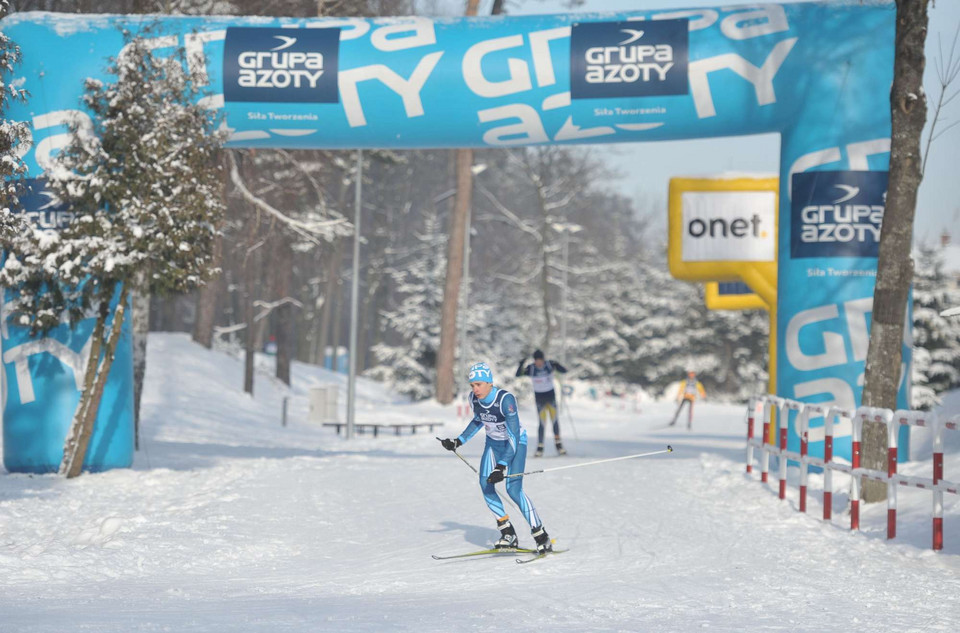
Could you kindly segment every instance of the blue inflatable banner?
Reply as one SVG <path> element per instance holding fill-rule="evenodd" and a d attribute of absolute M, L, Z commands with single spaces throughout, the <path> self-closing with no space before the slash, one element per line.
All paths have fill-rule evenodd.
<path fill-rule="evenodd" d="M 184 47 L 190 63 L 207 81 L 205 106 L 223 111 L 232 147 L 325 148 L 413 148 L 500 147 L 537 144 L 632 142 L 774 133 L 781 134 L 779 234 L 778 395 L 851 407 L 859 402 L 875 266 L 875 234 L 882 211 L 882 175 L 889 163 L 889 87 L 892 81 L 895 9 L 892 3 L 771 4 L 678 10 L 482 18 L 276 18 L 14 14 L 0 22 L 4 32 L 22 48 L 23 62 L 8 79 L 32 93 L 26 105 L 13 104 L 8 116 L 31 123 L 32 142 L 23 155 L 33 177 L 41 176 L 64 141 L 68 123 L 90 126 L 90 116 L 79 103 L 84 78 L 110 79 L 104 70 L 124 47 L 123 31 L 144 32 L 157 55 Z M 61 412 L 52 408 L 36 417 L 37 428 L 55 428 Z M 35 386 L 48 379 L 46 371 L 33 364 L 29 369 Z M 33 439 L 18 436 L 8 451 L 24 451 Z M 8 416 L 21 404 L 10 400 L 5 404 Z M 822 442 L 813 441 L 810 452 L 822 451 Z M 657 160 L 656 144 L 650 146 L 650 160 Z M 791 447 L 800 441 L 791 431 Z"/>

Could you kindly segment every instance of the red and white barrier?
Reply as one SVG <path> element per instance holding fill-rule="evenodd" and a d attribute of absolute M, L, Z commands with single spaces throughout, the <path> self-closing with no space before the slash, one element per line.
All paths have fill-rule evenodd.
<path fill-rule="evenodd" d="M 832 510 L 833 471 L 839 471 L 851 475 L 850 504 L 850 530 L 859 529 L 861 476 L 888 484 L 887 539 L 896 538 L 897 506 L 897 486 L 902 485 L 931 490 L 933 497 L 933 550 L 941 550 L 943 546 L 943 492 L 960 494 L 960 484 L 943 480 L 943 433 L 945 429 L 960 430 L 960 416 L 941 421 L 931 412 L 881 409 L 864 407 L 853 410 L 804 403 L 769 395 L 749 400 L 747 412 L 747 474 L 752 472 L 755 448 L 760 450 L 761 482 L 768 482 L 769 455 L 779 456 L 779 499 L 786 499 L 787 461 L 792 460 L 800 464 L 799 511 L 806 512 L 808 469 L 811 464 L 824 468 L 823 519 L 830 522 Z M 926 427 L 933 432 L 933 465 L 931 478 L 912 477 L 897 473 L 898 431 L 901 425 Z M 887 430 L 888 445 L 887 466 L 885 472 L 861 467 L 862 426 L 864 421 L 883 423 Z M 834 425 L 842 419 L 849 419 L 852 424 L 852 463 L 848 465 L 833 460 Z M 824 459 L 807 455 L 809 418 L 820 416 L 824 419 Z M 799 453 L 787 451 L 787 416 L 790 409 L 797 412 L 795 424 L 801 439 Z M 779 443 L 775 445 L 763 442 L 768 435 L 774 408 L 780 411 Z M 754 437 L 754 424 L 758 409 L 763 413 L 763 432 L 760 438 Z"/>

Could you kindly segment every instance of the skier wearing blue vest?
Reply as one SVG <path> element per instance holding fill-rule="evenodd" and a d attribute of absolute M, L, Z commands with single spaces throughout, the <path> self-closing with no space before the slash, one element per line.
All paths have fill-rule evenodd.
<path fill-rule="evenodd" d="M 480 362 L 470 367 L 468 377 L 472 391 L 470 401 L 474 414 L 472 420 L 457 438 L 440 440 L 445 449 L 452 451 L 467 442 L 483 427 L 486 433 L 486 440 L 479 471 L 479 482 L 487 505 L 497 518 L 497 524 L 502 537 L 493 546 L 498 549 L 517 549 L 518 537 L 505 510 L 504 505 L 495 488 L 495 484 L 505 480 L 507 493 L 520 510 L 530 527 L 539 555 L 552 551 L 551 541 L 533 504 L 523 491 L 523 477 L 505 479 L 505 475 L 524 471 L 527 448 L 527 436 L 519 421 L 516 398 L 510 393 L 493 385 L 492 371 L 488 364 Z"/>
<path fill-rule="evenodd" d="M 545 428 L 548 422 L 548 418 L 552 418 L 556 450 L 558 455 L 563 455 L 567 453 L 562 444 L 560 434 L 556 395 L 553 377 L 553 372 L 566 373 L 567 369 L 556 360 L 546 360 L 543 352 L 538 349 L 533 353 L 534 363 L 525 366 L 526 356 L 521 360 L 516 373 L 516 377 L 525 376 L 530 376 L 533 384 L 536 406 L 539 414 L 538 443 L 534 457 L 542 457 L 544 450 L 544 442 Z"/>

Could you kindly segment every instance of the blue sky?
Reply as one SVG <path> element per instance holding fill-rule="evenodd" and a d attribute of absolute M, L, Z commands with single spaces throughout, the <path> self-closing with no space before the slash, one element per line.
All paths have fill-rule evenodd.
<path fill-rule="evenodd" d="M 661 142 L 657 144 L 658 161 L 654 165 L 643 157 L 650 152 L 644 143 L 596 146 L 595 150 L 622 174 L 610 184 L 626 195 L 663 209 L 660 219 L 665 223 L 665 203 L 668 179 L 674 176 L 685 174 L 695 175 L 726 171 L 777 172 L 779 161 L 779 135 L 764 135 L 738 138 Z M 955 244 L 960 240 L 960 124 L 936 140 L 931 147 L 926 173 L 919 192 L 914 237 L 919 241 L 933 241 L 945 228 L 951 232 Z M 934 68 L 934 58 L 938 56 L 938 35 L 946 55 L 960 21 L 960 0 L 938 0 L 930 10 L 930 25 L 927 43 L 927 63 L 925 85 L 930 107 L 922 148 L 925 146 L 934 104 L 940 91 Z M 707 0 L 587 0 L 572 12 L 615 11 L 722 6 L 729 6 L 746 2 Z M 564 0 L 507 0 L 508 12 L 514 15 L 571 12 Z M 941 113 L 938 129 L 952 121 L 960 120 L 960 97 Z M 461 13 L 466 2 L 459 0 L 437 0 L 437 8 L 446 13 Z M 493 0 L 480 0 L 480 15 L 489 14 Z M 643 172 L 625 166 L 643 164 Z M 960 91 L 960 80 L 952 88 Z"/>

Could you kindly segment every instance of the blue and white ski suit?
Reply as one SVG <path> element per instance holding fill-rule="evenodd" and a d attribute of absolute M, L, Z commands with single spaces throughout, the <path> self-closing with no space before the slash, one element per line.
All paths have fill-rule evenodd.
<path fill-rule="evenodd" d="M 484 426 L 486 433 L 486 442 L 479 469 L 479 482 L 487 505 L 498 519 L 506 516 L 504 505 L 493 484 L 487 483 L 487 479 L 498 463 L 506 466 L 506 474 L 524 472 L 527 448 L 527 434 L 520 424 L 515 397 L 507 391 L 494 387 L 483 401 L 471 393 L 470 402 L 474 412 L 474 417 L 457 439 L 466 444 Z M 539 528 L 541 521 L 532 503 L 523 491 L 523 477 L 506 479 L 506 492 L 521 511 L 532 529 Z"/>

